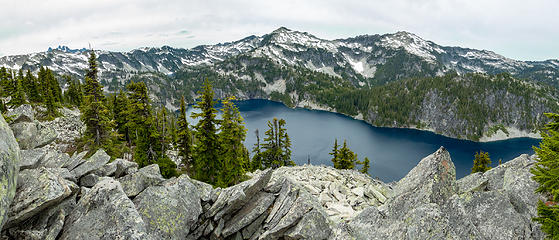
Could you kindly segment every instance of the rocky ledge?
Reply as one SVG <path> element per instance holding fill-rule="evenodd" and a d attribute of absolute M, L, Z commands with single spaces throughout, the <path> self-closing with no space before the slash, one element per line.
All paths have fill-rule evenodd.
<path fill-rule="evenodd" d="M 542 197 L 533 193 L 537 185 L 531 178 L 530 169 L 535 156 L 522 155 L 485 173 L 476 173 L 456 181 L 454 165 L 448 152 L 443 148 L 426 157 L 400 181 L 387 184 L 353 170 L 339 170 L 323 166 L 299 166 L 260 171 L 251 174 L 251 179 L 229 188 L 216 188 L 183 175 L 173 179 L 163 179 L 156 164 L 139 169 L 137 164 L 123 159 L 112 160 L 102 149 L 86 159 L 84 153 L 69 155 L 47 145 L 21 150 L 6 122 L 0 118 L 0 152 L 2 177 L 0 199 L 1 239 L 8 239 L 419 239 L 539 239 L 543 237 L 538 225 L 530 221 L 536 214 L 535 204 Z M 20 122 L 33 122 L 25 119 Z"/>

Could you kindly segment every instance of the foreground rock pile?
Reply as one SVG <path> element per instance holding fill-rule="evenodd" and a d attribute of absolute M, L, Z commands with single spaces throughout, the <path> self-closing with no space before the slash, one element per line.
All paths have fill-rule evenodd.
<path fill-rule="evenodd" d="M 338 226 L 336 239 L 356 238 L 361 239 L 544 239 L 538 224 L 532 222 L 531 218 L 536 216 L 536 202 L 542 197 L 533 193 L 537 185 L 532 179 L 529 169 L 535 161 L 527 155 L 522 155 L 485 173 L 476 173 L 456 181 L 454 166 L 447 151 L 442 148 L 425 158 L 401 180 L 397 182 L 386 203 L 379 207 L 369 207 L 351 220 Z"/>
<path fill-rule="evenodd" d="M 251 174 L 251 179 L 229 188 L 216 188 L 183 175 L 173 179 L 163 179 L 156 164 L 140 168 L 137 164 L 123 159 L 112 160 L 102 149 L 87 158 L 84 153 L 66 154 L 59 148 L 46 145 L 19 149 L 24 143 L 16 141 L 8 125 L 0 117 L 0 169 L 2 178 L 0 184 L 0 239 L 444 239 L 539 239 L 543 237 L 538 225 L 530 221 L 536 214 L 535 206 L 540 196 L 533 193 L 537 184 L 531 180 L 529 169 L 534 162 L 533 157 L 523 155 L 483 174 L 477 173 L 456 181 L 454 165 L 444 147 L 426 157 L 405 177 L 396 183 L 386 184 L 352 170 L 337 170 L 330 167 L 316 166 L 284 167 L 274 170 L 259 171 Z M 24 118 L 18 121 L 33 123 Z M 57 131 L 64 131 L 62 123 Z M 55 142 L 62 142 L 59 137 Z"/>
<path fill-rule="evenodd" d="M 381 206 L 387 199 L 387 195 L 391 188 L 387 185 L 380 181 L 372 179 L 367 175 L 351 170 L 337 170 L 330 167 L 306 165 L 305 166 L 287 167 L 283 167 L 274 171 L 273 178 L 273 182 L 283 178 L 287 178 L 309 192 L 314 198 L 318 200 L 333 223 L 337 223 L 351 218 L 364 209 L 371 206 Z"/>

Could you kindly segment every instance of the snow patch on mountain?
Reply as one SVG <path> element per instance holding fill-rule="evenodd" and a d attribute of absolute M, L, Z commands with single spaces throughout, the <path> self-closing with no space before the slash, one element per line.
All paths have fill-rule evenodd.
<path fill-rule="evenodd" d="M 392 34 L 386 35 L 381 39 L 381 45 L 385 47 L 389 47 L 395 49 L 400 48 L 404 48 L 408 52 L 423 58 L 428 61 L 434 62 L 436 60 L 436 56 L 432 54 L 435 52 L 439 54 L 445 53 L 445 51 L 431 42 L 423 40 L 423 39 L 413 34 L 406 32 L 397 32 L 396 34 Z"/>

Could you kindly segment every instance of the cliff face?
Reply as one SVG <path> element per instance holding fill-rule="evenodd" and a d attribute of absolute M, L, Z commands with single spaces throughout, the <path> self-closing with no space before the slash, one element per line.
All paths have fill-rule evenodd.
<path fill-rule="evenodd" d="M 20 160 L 19 148 L 15 139 L 12 131 L 9 127 L 3 116 L 0 113 L 0 228 L 3 226 L 7 219 L 8 212 L 7 210 L 13 200 L 16 190 L 18 171 L 18 164 Z"/>
<path fill-rule="evenodd" d="M 443 147 L 425 158 L 400 181 L 386 184 L 352 170 L 339 170 L 322 166 L 299 166 L 260 171 L 251 174 L 251 179 L 234 186 L 222 189 L 191 179 L 185 175 L 167 180 L 162 177 L 156 164 L 139 169 L 135 163 L 120 158 L 109 163 L 109 157 L 102 149 L 85 160 L 83 152 L 70 156 L 49 144 L 38 148 L 21 150 L 21 171 L 18 175 L 19 180 L 13 203 L 0 206 L 8 219 L 1 232 L 2 239 L 268 239 L 438 239 L 442 238 L 461 239 L 542 239 L 542 234 L 538 225 L 530 221 L 536 214 L 535 205 L 541 197 L 533 193 L 537 185 L 531 178 L 529 169 L 534 162 L 534 156 L 523 155 L 482 174 L 476 173 L 456 181 L 455 169 L 449 154 Z M 59 119 L 45 125 L 49 128 L 53 123 L 71 121 Z M 0 145 L 2 152 L 12 148 Z M 74 127 L 71 123 L 63 126 Z"/>

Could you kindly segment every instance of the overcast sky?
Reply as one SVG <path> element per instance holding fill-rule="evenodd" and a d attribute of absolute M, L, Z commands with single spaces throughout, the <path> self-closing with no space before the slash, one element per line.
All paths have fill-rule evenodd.
<path fill-rule="evenodd" d="M 388 1 L 348 0 L 337 1 L 331 0 L 243 0 L 239 1 L 213 0 L 128 0 L 124 1 L 108 0 L 81 1 L 71 0 L 64 1 L 38 0 L 3 0 L 0 12 L 0 56 L 44 51 L 50 46 L 66 45 L 72 48 L 92 47 L 96 49 L 127 51 L 140 47 L 169 45 L 175 47 L 189 48 L 204 44 L 211 44 L 237 40 L 250 35 L 263 35 L 283 26 L 294 30 L 305 31 L 321 38 L 329 39 L 344 38 L 358 35 L 391 33 L 402 30 L 412 32 L 423 38 L 445 46 L 458 46 L 491 50 L 510 58 L 524 60 L 559 59 L 559 1 L 549 0 L 395 0 Z"/>

